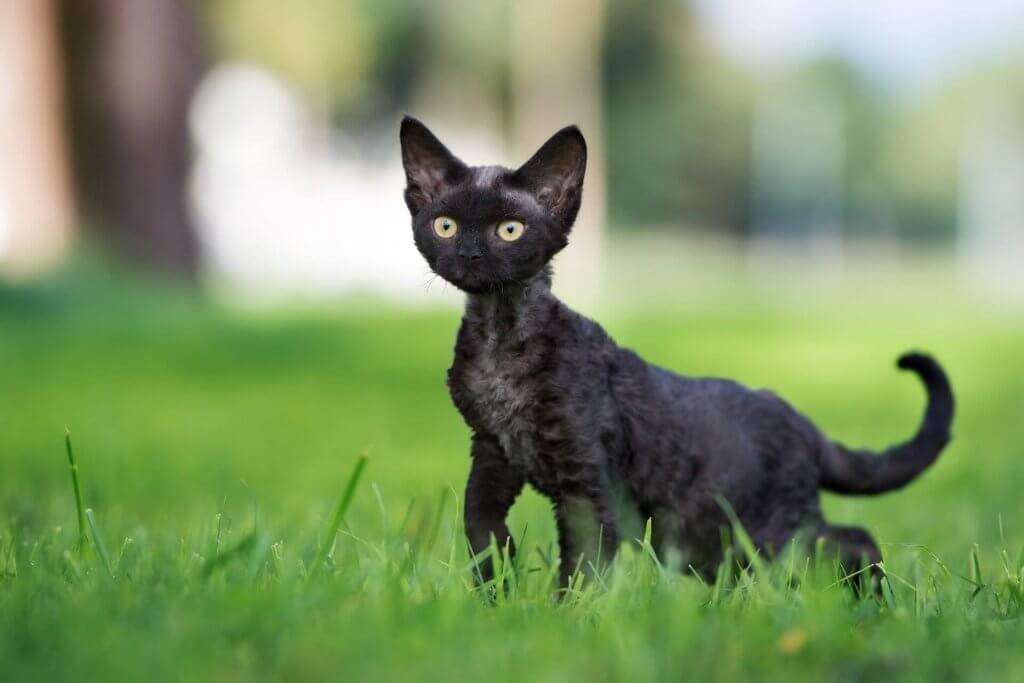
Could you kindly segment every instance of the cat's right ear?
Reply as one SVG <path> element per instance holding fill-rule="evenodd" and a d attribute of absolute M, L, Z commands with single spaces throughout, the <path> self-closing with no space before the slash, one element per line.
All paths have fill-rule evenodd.
<path fill-rule="evenodd" d="M 448 150 L 427 127 L 413 117 L 406 115 L 401 122 L 400 135 L 402 158 L 407 184 L 405 192 L 406 203 L 411 213 L 415 214 L 425 206 L 433 201 L 451 185 L 459 181 L 468 171 L 467 167 Z"/>
<path fill-rule="evenodd" d="M 561 220 L 567 230 L 572 225 L 579 209 L 587 159 L 586 141 L 577 126 L 569 126 L 557 132 L 524 164 L 513 174 L 513 181 L 529 189 L 545 207 Z"/>

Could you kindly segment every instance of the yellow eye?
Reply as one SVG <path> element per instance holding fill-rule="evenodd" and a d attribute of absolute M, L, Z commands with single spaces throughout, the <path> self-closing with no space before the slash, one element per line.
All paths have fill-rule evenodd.
<path fill-rule="evenodd" d="M 524 233 L 525 227 L 522 222 L 513 220 L 507 220 L 498 224 L 498 235 L 505 241 L 510 242 L 518 240 Z"/>
<path fill-rule="evenodd" d="M 433 226 L 435 232 L 439 237 L 447 239 L 452 237 L 456 234 L 457 228 L 457 224 L 455 220 L 446 216 L 440 216 L 434 219 Z"/>

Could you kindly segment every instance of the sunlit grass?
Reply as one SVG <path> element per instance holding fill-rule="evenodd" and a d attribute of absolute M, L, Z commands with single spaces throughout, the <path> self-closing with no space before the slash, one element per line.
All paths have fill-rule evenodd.
<path fill-rule="evenodd" d="M 959 400 L 953 445 L 926 476 L 905 490 L 876 499 L 825 497 L 830 520 L 867 526 L 882 543 L 886 578 L 881 599 L 858 597 L 842 583 L 830 558 L 791 552 L 754 570 L 726 563 L 711 584 L 653 554 L 648 537 L 627 538 L 613 567 L 558 592 L 557 551 L 549 503 L 530 491 L 519 500 L 509 521 L 522 552 L 513 560 L 494 547 L 485 554 L 499 566 L 493 584 L 478 587 L 461 531 L 461 494 L 468 468 L 468 433 L 443 388 L 458 312 L 446 309 L 411 311 L 366 303 L 333 313 L 255 315 L 228 311 L 189 296 L 118 279 L 109 283 L 73 280 L 28 290 L 0 290 L 0 680 L 207 680 L 211 679 L 478 680 L 1007 680 L 1024 673 L 1024 505 L 1020 443 L 1024 443 L 1024 318 L 951 299 L 914 301 L 913 309 L 887 297 L 837 289 L 835 305 L 770 306 L 737 290 L 728 306 L 611 308 L 598 316 L 611 333 L 652 360 L 687 373 L 723 375 L 780 392 L 836 438 L 878 447 L 909 435 L 923 408 L 923 391 L 891 364 L 905 348 L 926 347 L 947 365 Z"/>
<path fill-rule="evenodd" d="M 11 527 L 0 532 L 0 623 L 8 630 L 0 648 L 11 680 L 67 678 L 110 674 L 180 679 L 183 672 L 243 679 L 349 672 L 431 679 L 440 670 L 456 676 L 487 672 L 498 681 L 530 671 L 659 680 L 664 676 L 787 678 L 796 662 L 809 678 L 844 671 L 855 678 L 876 670 L 920 680 L 968 674 L 988 656 L 1001 652 L 997 671 L 1009 675 L 1024 659 L 1003 649 L 1018 638 L 1024 602 L 1024 550 L 998 549 L 1000 564 L 983 568 L 977 549 L 968 547 L 959 559 L 942 559 L 923 546 L 887 546 L 882 596 L 856 595 L 830 558 L 791 549 L 772 562 L 759 557 L 741 567 L 728 558 L 711 585 L 678 567 L 666 567 L 652 550 L 649 534 L 625 541 L 613 566 L 597 574 L 580 575 L 569 590 L 561 590 L 552 545 L 517 539 L 522 552 L 514 561 L 495 547 L 476 559 L 499 559 L 494 580 L 479 584 L 462 535 L 458 497 L 442 494 L 424 504 L 410 503 L 400 520 L 385 514 L 380 525 L 350 527 L 341 522 L 353 497 L 373 497 L 369 487 L 357 488 L 366 461 L 359 457 L 340 497 L 335 515 L 318 543 L 255 517 L 235 522 L 221 515 L 183 537 L 139 526 L 118 541 L 118 554 L 109 556 L 91 510 L 86 514 L 97 554 L 79 555 L 76 536 L 59 527 L 35 537 Z M 60 658 L 38 658 L 38 638 L 61 653 Z M 168 661 L 174 652 L 179 659 L 170 670 L 151 669 L 153 662 Z M 94 647 L 114 645 L 103 662 L 94 659 Z M 565 651 L 544 644 L 552 639 L 584 649 Z M 737 556 L 752 552 L 737 529 Z M 892 638 L 915 651 L 914 658 L 900 652 Z M 708 656 L 707 647 L 729 661 Z"/>

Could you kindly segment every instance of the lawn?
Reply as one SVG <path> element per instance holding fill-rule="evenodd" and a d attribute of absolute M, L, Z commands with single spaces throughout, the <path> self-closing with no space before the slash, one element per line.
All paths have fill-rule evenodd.
<path fill-rule="evenodd" d="M 843 442 L 881 447 L 911 434 L 923 407 L 923 391 L 892 366 L 898 352 L 917 346 L 934 352 L 949 369 L 959 404 L 952 445 L 930 473 L 904 491 L 875 499 L 826 497 L 831 520 L 868 526 L 882 545 L 889 577 L 883 601 L 859 600 L 836 582 L 832 568 L 797 555 L 711 585 L 659 566 L 642 539 L 629 539 L 611 572 L 558 602 L 552 598 L 554 528 L 546 501 L 528 491 L 514 507 L 511 525 L 523 550 L 492 599 L 475 590 L 460 529 L 459 504 L 468 467 L 467 432 L 443 387 L 459 312 L 443 306 L 409 309 L 361 298 L 318 309 L 243 311 L 133 277 L 72 269 L 40 284 L 0 287 L 0 680 L 583 680 L 1009 680 L 1024 673 L 1024 315 L 955 292 L 945 274 L 829 285 L 776 293 L 745 280 L 709 288 L 704 297 L 615 296 L 592 308 L 615 338 L 654 361 L 688 374 L 726 375 L 753 386 L 771 386 Z M 69 429 L 81 482 L 87 544 L 82 548 L 65 442 Z M 330 534 L 334 513 L 362 456 L 367 462 L 336 535 Z"/>

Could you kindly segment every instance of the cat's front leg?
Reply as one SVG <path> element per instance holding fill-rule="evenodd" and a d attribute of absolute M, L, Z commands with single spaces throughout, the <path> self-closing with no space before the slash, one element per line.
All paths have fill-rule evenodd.
<path fill-rule="evenodd" d="M 598 486 L 586 492 L 569 492 L 559 496 L 556 506 L 557 527 L 559 536 L 561 586 L 567 588 L 578 569 L 586 575 L 592 575 L 594 571 L 602 572 L 618 550 L 619 537 L 613 512 L 612 498 L 607 486 Z"/>
<path fill-rule="evenodd" d="M 507 542 L 510 553 L 515 553 L 514 543 L 506 523 L 507 514 L 525 484 L 525 477 L 510 465 L 496 439 L 486 434 L 474 434 L 471 451 L 472 462 L 465 498 L 465 528 L 471 551 L 474 556 L 483 552 L 490 546 L 492 534 L 499 548 L 504 548 Z M 491 561 L 485 561 L 479 566 L 480 576 L 485 583 L 493 578 L 494 568 Z"/>

